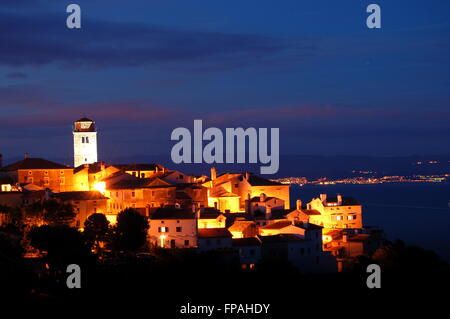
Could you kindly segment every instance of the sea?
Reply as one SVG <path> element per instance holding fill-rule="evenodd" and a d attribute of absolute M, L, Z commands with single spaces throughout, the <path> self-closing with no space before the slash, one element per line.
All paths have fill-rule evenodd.
<path fill-rule="evenodd" d="M 438 183 L 424 182 L 422 183 L 394 183 L 372 184 L 345 184 L 323 185 L 291 185 L 291 205 L 295 205 L 295 199 L 301 199 L 304 205 L 319 194 L 338 195 L 354 197 L 363 207 L 363 225 L 368 226 L 376 226 L 384 230 L 387 239 L 392 240 L 400 239 L 408 245 L 418 246 L 433 251 L 450 264 L 450 183 L 446 182 Z"/>

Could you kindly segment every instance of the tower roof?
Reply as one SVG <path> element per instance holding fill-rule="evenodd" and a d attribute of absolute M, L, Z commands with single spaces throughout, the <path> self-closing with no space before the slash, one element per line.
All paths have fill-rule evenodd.
<path fill-rule="evenodd" d="M 74 123 L 74 132 L 96 132 L 95 123 L 95 122 L 86 117 L 83 117 Z"/>
<path fill-rule="evenodd" d="M 94 122 L 94 121 L 86 117 L 83 117 L 77 121 L 75 122 Z"/>

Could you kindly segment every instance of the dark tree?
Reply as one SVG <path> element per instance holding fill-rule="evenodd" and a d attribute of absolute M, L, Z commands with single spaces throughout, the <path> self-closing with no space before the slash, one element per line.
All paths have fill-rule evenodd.
<path fill-rule="evenodd" d="M 35 225 L 47 224 L 56 226 L 57 225 L 69 225 L 73 223 L 76 215 L 73 206 L 54 199 L 48 200 L 35 202 L 25 207 L 26 216 L 29 220 L 30 224 Z"/>
<path fill-rule="evenodd" d="M 118 214 L 116 226 L 113 228 L 112 245 L 114 250 L 121 251 L 132 252 L 136 251 L 146 243 L 147 233 L 149 226 L 147 219 L 134 209 L 128 208 Z"/>
<path fill-rule="evenodd" d="M 48 200 L 43 202 L 44 216 L 44 221 L 50 225 L 70 225 L 74 220 L 76 214 L 72 205 L 60 202 L 56 200 Z"/>
<path fill-rule="evenodd" d="M 43 252 L 46 252 L 48 259 L 56 265 L 60 265 L 65 266 L 71 263 L 82 263 L 90 254 L 90 250 L 87 244 L 84 235 L 74 228 L 66 226 L 55 226 L 43 225 L 45 226 L 36 227 L 31 230 L 28 235 L 30 239 L 31 246 Z"/>
<path fill-rule="evenodd" d="M 0 260 L 5 257 L 18 259 L 22 256 L 23 250 L 21 245 L 21 241 L 23 237 L 23 232 L 17 227 L 11 224 L 1 227 L 0 228 Z"/>
<path fill-rule="evenodd" d="M 14 227 L 19 227 L 23 225 L 23 214 L 20 208 L 12 207 L 1 205 L 0 206 L 0 214 L 5 216 L 6 224 L 16 226 Z"/>
<path fill-rule="evenodd" d="M 107 236 L 109 229 L 109 222 L 104 214 L 97 213 L 90 215 L 87 219 L 84 224 L 84 233 L 91 245 L 92 244 L 98 253 L 100 249 L 100 242 L 107 241 Z"/>

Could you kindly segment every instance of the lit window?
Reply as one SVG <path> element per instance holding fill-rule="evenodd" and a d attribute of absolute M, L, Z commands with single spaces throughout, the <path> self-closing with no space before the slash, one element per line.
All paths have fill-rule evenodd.
<path fill-rule="evenodd" d="M 166 233 L 169 232 L 169 228 L 167 227 L 158 227 L 158 231 L 162 233 Z"/>

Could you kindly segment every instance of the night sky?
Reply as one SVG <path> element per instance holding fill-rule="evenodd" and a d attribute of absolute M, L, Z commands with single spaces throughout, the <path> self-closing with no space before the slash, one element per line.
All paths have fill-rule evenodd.
<path fill-rule="evenodd" d="M 192 128 L 194 119 L 204 119 L 204 126 L 231 127 L 280 127 L 281 154 L 398 156 L 416 154 L 448 154 L 450 149 L 450 0 L 419 1 L 407 0 L 338 1 L 260 0 L 231 1 L 211 0 L 132 0 L 128 1 L 94 0 L 0 0 L 0 151 L 8 160 L 29 152 L 33 157 L 72 158 L 71 124 L 84 115 L 94 119 L 98 125 L 100 160 L 120 156 L 151 155 L 168 155 L 173 144 L 170 140 L 170 131 L 179 126 Z M 76 3 L 82 7 L 82 30 L 69 30 L 66 26 L 66 5 Z M 382 7 L 382 28 L 374 31 L 366 27 L 366 6 L 375 2 Z"/>

